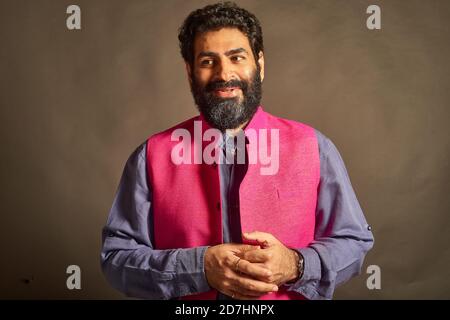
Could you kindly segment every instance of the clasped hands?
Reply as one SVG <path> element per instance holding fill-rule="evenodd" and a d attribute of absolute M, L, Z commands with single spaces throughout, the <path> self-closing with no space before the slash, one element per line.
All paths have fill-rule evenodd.
<path fill-rule="evenodd" d="M 244 242 L 256 243 L 255 245 L 245 244 L 223 244 L 210 247 L 206 250 L 204 261 L 206 278 L 210 286 L 227 295 L 237 299 L 257 299 L 261 296 L 278 290 L 281 285 L 297 278 L 299 271 L 297 267 L 299 257 L 297 252 L 285 246 L 271 234 L 262 232 L 255 231 L 250 233 L 244 233 L 243 238 Z"/>

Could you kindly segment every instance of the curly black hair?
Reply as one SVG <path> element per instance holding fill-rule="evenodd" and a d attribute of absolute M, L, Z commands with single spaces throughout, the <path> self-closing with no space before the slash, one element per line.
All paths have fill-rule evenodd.
<path fill-rule="evenodd" d="M 258 20 L 255 15 L 244 9 L 237 6 L 235 3 L 229 1 L 206 6 L 190 13 L 180 28 L 178 37 L 180 44 L 181 54 L 184 60 L 192 66 L 194 61 L 194 43 L 196 35 L 205 32 L 218 30 L 227 27 L 236 28 L 246 35 L 249 41 L 256 63 L 258 64 L 259 53 L 264 51 L 262 29 Z"/>

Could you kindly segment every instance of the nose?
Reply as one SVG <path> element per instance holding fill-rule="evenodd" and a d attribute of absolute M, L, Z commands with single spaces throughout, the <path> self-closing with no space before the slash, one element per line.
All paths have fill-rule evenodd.
<path fill-rule="evenodd" d="M 234 67 L 231 63 L 226 60 L 228 59 L 221 59 L 221 61 L 216 65 L 215 76 L 216 80 L 219 80 L 227 82 L 233 79 L 237 79 L 235 72 Z"/>

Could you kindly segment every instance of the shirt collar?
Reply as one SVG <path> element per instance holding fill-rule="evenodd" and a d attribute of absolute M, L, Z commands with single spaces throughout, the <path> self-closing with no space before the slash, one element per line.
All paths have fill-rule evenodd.
<path fill-rule="evenodd" d="M 267 115 L 262 106 L 260 105 L 251 119 L 244 129 L 238 132 L 238 135 L 244 133 L 245 135 L 245 143 L 248 145 L 249 141 L 247 137 L 248 130 L 256 130 L 266 128 L 267 120 Z M 229 147 L 233 147 L 233 137 L 228 135 L 226 132 L 222 134 L 222 140 L 219 144 L 219 148 L 223 148 L 224 146 Z M 212 128 L 200 112 L 199 118 L 202 122 L 202 135 L 208 129 Z"/>

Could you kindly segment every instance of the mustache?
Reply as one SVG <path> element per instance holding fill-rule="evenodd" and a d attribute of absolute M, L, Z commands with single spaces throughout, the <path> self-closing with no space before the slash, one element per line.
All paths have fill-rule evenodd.
<path fill-rule="evenodd" d="M 209 92 L 220 89 L 235 87 L 239 88 L 243 91 L 245 92 L 248 86 L 248 85 L 245 81 L 235 80 L 231 80 L 229 81 L 217 81 L 209 82 L 205 87 L 205 91 Z"/>

